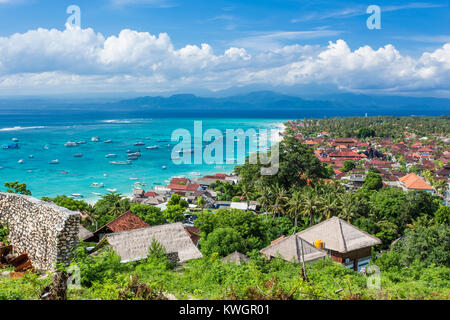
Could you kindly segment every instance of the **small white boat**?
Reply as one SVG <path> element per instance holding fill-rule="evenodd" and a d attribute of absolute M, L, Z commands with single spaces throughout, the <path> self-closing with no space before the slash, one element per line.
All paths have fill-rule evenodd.
<path fill-rule="evenodd" d="M 59 160 L 57 159 L 55 160 L 53 160 L 48 163 L 50 164 L 59 164 Z"/>
<path fill-rule="evenodd" d="M 150 146 L 146 148 L 149 150 L 152 150 L 159 149 L 159 146 L 155 145 L 154 146 Z"/>
<path fill-rule="evenodd" d="M 19 164 L 23 164 L 24 162 L 23 158 L 22 160 L 21 158 L 18 162 Z"/>
<path fill-rule="evenodd" d="M 117 165 L 130 165 L 133 163 L 130 161 L 111 161 L 110 164 Z"/>
<path fill-rule="evenodd" d="M 144 183 L 136 182 L 134 185 L 134 186 L 138 187 L 142 187 L 147 185 Z"/>
<path fill-rule="evenodd" d="M 141 157 L 141 153 L 140 152 L 136 152 L 134 153 L 129 153 L 128 156 L 131 157 Z"/>
<path fill-rule="evenodd" d="M 99 183 L 93 182 L 95 183 L 92 183 L 91 187 L 101 188 L 104 187 L 104 183 Z"/>
<path fill-rule="evenodd" d="M 107 191 L 112 193 L 117 192 L 117 189 L 107 189 Z"/>
<path fill-rule="evenodd" d="M 97 135 L 96 137 L 92 137 L 91 140 L 93 142 L 99 142 L 99 138 Z"/>
<path fill-rule="evenodd" d="M 29 155 L 30 160 L 31 159 L 34 158 L 34 155 Z"/>
<path fill-rule="evenodd" d="M 75 154 L 74 157 L 79 158 L 83 157 L 83 154 L 79 153 L 80 154 Z"/>
<path fill-rule="evenodd" d="M 133 144 L 135 145 L 133 146 L 143 146 L 146 144 L 142 142 L 138 142 Z"/>
<path fill-rule="evenodd" d="M 118 156 L 115 154 L 109 154 L 104 157 L 106 158 L 115 158 Z"/>
<path fill-rule="evenodd" d="M 63 146 L 68 147 L 75 147 L 79 145 L 75 142 L 72 142 L 70 141 L 68 142 Z"/>
<path fill-rule="evenodd" d="M 17 138 L 12 138 L 12 141 L 15 142 L 19 142 L 19 139 Z"/>
<path fill-rule="evenodd" d="M 80 144 L 86 144 L 86 141 L 78 141 L 75 143 Z"/>
<path fill-rule="evenodd" d="M 107 140 L 105 141 L 104 142 L 104 143 L 108 143 L 108 144 L 112 143 L 112 140 Z"/>
<path fill-rule="evenodd" d="M 46 144 L 43 148 L 43 149 L 48 150 L 49 148 Z"/>
<path fill-rule="evenodd" d="M 98 196 L 102 196 L 102 194 L 101 193 L 93 192 L 92 193 L 92 194 Z"/>
<path fill-rule="evenodd" d="M 166 170 L 167 168 L 167 166 L 162 166 L 162 170 Z"/>
<path fill-rule="evenodd" d="M 106 177 L 109 175 L 105 174 L 102 176 Z"/>

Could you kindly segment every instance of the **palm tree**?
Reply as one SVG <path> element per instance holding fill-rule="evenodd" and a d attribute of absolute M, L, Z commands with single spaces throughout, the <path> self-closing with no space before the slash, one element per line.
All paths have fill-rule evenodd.
<path fill-rule="evenodd" d="M 294 235 L 296 232 L 298 219 L 299 215 L 301 215 L 303 210 L 304 204 L 302 203 L 303 197 L 302 193 L 298 191 L 295 191 L 291 196 L 287 203 L 288 207 L 287 212 L 289 216 L 294 218 Z"/>
<path fill-rule="evenodd" d="M 287 197 L 287 192 L 284 188 L 279 186 L 277 183 L 273 188 L 273 192 L 275 200 L 273 204 L 270 207 L 273 213 L 273 217 L 275 217 L 278 213 L 278 217 L 281 214 L 285 212 L 285 205 L 288 198 Z"/>
<path fill-rule="evenodd" d="M 251 192 L 251 188 L 250 186 L 246 184 L 242 184 L 241 189 L 241 193 L 243 197 L 245 197 L 247 205 L 248 208 L 249 202 L 249 196 Z"/>
<path fill-rule="evenodd" d="M 301 212 L 302 216 L 309 217 L 310 222 L 310 226 L 312 226 L 314 222 L 314 216 L 317 211 L 319 202 L 316 194 L 312 192 L 312 189 L 302 193 L 302 208 Z"/>
<path fill-rule="evenodd" d="M 337 207 L 337 199 L 334 193 L 328 193 L 321 197 L 320 209 L 321 213 L 321 218 L 330 219 Z"/>
<path fill-rule="evenodd" d="M 259 186 L 258 191 L 259 196 L 258 199 L 257 199 L 260 204 L 261 208 L 266 211 L 267 211 L 269 204 L 270 206 L 272 195 L 272 191 L 270 188 L 263 186 Z"/>
<path fill-rule="evenodd" d="M 204 208 L 206 203 L 204 198 L 200 196 L 201 197 L 198 197 L 196 201 L 197 205 L 201 208 L 203 214 L 204 211 Z"/>
<path fill-rule="evenodd" d="M 340 211 L 339 216 L 341 218 L 346 220 L 350 223 L 352 218 L 354 217 L 356 209 L 355 207 L 355 203 L 357 200 L 353 195 L 351 192 L 347 193 L 340 194 L 338 198 L 340 203 L 339 206 Z"/>

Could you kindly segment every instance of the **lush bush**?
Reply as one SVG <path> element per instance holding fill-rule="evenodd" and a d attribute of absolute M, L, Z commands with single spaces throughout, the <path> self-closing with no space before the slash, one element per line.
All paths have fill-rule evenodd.
<path fill-rule="evenodd" d="M 181 222 L 185 220 L 184 212 L 186 211 L 186 207 L 185 207 L 180 204 L 175 204 L 177 205 L 168 205 L 166 209 L 163 212 L 164 217 L 168 222 L 172 223 Z"/>
<path fill-rule="evenodd" d="M 77 266 L 80 270 L 81 274 L 81 284 L 86 287 L 91 287 L 94 282 L 103 282 L 108 279 L 114 279 L 118 273 L 128 270 L 129 265 L 120 264 L 121 257 L 110 248 L 102 249 L 97 254 L 91 255 L 87 254 L 85 246 L 81 243 L 76 249 L 72 264 Z"/>
<path fill-rule="evenodd" d="M 12 279 L 8 277 L 0 277 L 0 300 L 38 300 L 42 291 L 44 287 L 51 283 L 52 277 L 42 278 L 34 273 L 26 273 L 23 277 L 19 279 Z"/>
<path fill-rule="evenodd" d="M 214 253 L 218 253 L 222 257 L 226 256 L 231 253 L 235 251 L 242 252 L 247 252 L 247 247 L 246 242 L 239 232 L 232 228 L 218 228 L 208 235 L 207 239 L 201 239 L 200 242 L 201 251 L 206 255 L 210 255 Z"/>
<path fill-rule="evenodd" d="M 9 230 L 7 225 L 5 224 L 1 224 L 0 222 L 0 242 L 7 244 L 7 237 L 9 233 Z"/>
<path fill-rule="evenodd" d="M 159 208 L 153 206 L 140 204 L 132 204 L 130 210 L 139 217 L 147 223 L 152 226 L 161 225 L 166 223 L 166 218 Z"/>
<path fill-rule="evenodd" d="M 433 225 L 428 227 L 422 226 L 418 226 L 413 230 L 406 230 L 404 237 L 394 245 L 391 251 L 383 254 L 381 258 L 377 260 L 377 264 L 381 266 L 386 270 L 393 268 L 397 270 L 401 268 L 407 268 L 412 265 L 424 268 L 434 266 L 443 266 L 450 267 L 450 226 L 446 225 Z"/>
<path fill-rule="evenodd" d="M 59 206 L 66 208 L 73 211 L 89 212 L 93 210 L 92 209 L 89 205 L 89 204 L 84 201 L 80 200 L 76 200 L 72 198 L 70 198 L 64 195 L 59 195 L 61 196 L 57 196 L 54 198 L 42 197 L 42 201 L 52 202 Z"/>

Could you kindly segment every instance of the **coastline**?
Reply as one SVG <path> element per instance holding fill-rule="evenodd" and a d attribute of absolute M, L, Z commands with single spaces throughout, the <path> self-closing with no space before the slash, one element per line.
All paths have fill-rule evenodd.
<path fill-rule="evenodd" d="M 271 129 L 275 132 L 271 132 L 270 140 L 271 144 L 281 142 L 283 138 L 282 134 L 286 131 L 286 126 L 284 120 L 279 122 L 272 123 L 268 124 L 274 126 L 278 129 Z M 200 176 L 203 176 L 212 174 L 221 173 L 229 175 L 233 173 L 236 166 L 241 164 L 235 164 L 232 169 L 224 169 L 219 171 L 219 169 L 209 170 L 199 170 Z M 91 205 L 93 205 L 102 198 L 99 196 L 91 196 L 93 197 L 88 197 L 80 199 Z M 167 180 L 174 178 L 178 178 L 178 177 L 195 179 L 188 173 L 184 174 L 171 176 L 167 176 Z M 131 192 L 122 194 L 125 198 L 132 199 L 133 195 L 132 188 Z M 150 189 L 145 191 L 150 191 Z M 143 189 L 145 190 L 145 186 Z"/>

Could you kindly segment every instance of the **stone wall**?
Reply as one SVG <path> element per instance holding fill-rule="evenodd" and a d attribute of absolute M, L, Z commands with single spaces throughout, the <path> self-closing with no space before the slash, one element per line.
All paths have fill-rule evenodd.
<path fill-rule="evenodd" d="M 79 213 L 62 208 L 51 203 L 44 202 L 28 196 L 4 193 L 0 193 L 0 222 L 7 223 L 9 227 L 9 231 L 8 242 L 13 246 L 15 254 L 27 253 L 35 269 L 42 270 L 53 270 L 56 263 L 66 263 L 70 261 L 73 253 L 72 249 L 77 245 L 80 217 Z"/>

